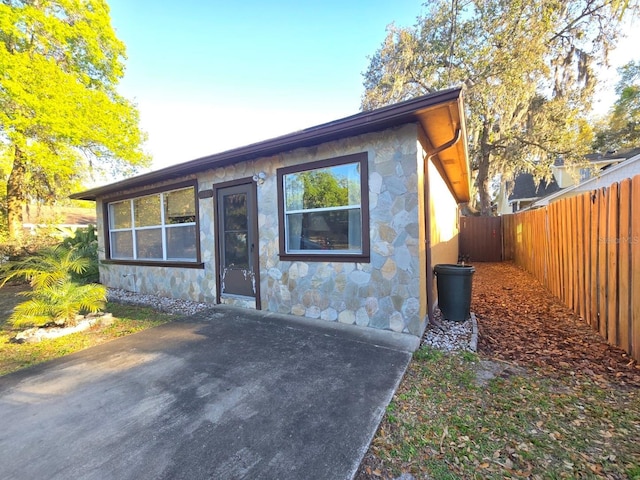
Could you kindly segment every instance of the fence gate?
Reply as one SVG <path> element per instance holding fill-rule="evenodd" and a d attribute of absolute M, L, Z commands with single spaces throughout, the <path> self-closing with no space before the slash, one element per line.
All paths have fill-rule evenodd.
<path fill-rule="evenodd" d="M 502 261 L 502 226 L 500 217 L 460 217 L 459 257 L 466 262 L 497 262 Z"/>

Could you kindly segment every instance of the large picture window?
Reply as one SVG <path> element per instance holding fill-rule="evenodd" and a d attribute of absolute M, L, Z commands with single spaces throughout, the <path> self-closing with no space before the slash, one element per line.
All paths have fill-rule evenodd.
<path fill-rule="evenodd" d="M 117 201 L 108 204 L 108 211 L 110 260 L 123 260 L 169 262 L 196 262 L 198 258 L 198 243 L 195 187 L 191 186 Z"/>
<path fill-rule="evenodd" d="M 346 261 L 353 259 L 360 261 L 369 256 L 367 161 L 367 153 L 362 153 L 309 164 L 283 168 L 278 170 L 278 183 L 280 214 L 280 257 L 296 257 L 303 256 Z"/>

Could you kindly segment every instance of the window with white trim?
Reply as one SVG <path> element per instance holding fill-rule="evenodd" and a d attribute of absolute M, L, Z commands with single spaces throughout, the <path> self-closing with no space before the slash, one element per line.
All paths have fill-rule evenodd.
<path fill-rule="evenodd" d="M 281 256 L 362 257 L 369 255 L 367 184 L 366 154 L 357 154 L 314 163 L 283 168 L 278 171 L 281 215 Z"/>
<path fill-rule="evenodd" d="M 197 262 L 197 244 L 198 240 L 197 229 L 195 187 L 187 187 L 108 203 L 110 260 L 121 260 L 189 262 Z"/>

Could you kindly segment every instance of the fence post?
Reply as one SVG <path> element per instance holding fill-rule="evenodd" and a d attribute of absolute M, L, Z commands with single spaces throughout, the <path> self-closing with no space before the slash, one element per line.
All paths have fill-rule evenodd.
<path fill-rule="evenodd" d="M 631 354 L 636 360 L 640 362 L 640 175 L 633 177 L 632 184 L 632 191 L 631 210 L 630 214 L 631 220 L 631 264 L 632 278 L 631 287 L 632 309 L 631 313 L 632 329 L 632 345 Z"/>
<path fill-rule="evenodd" d="M 621 348 L 631 353 L 632 318 L 631 317 L 631 272 L 630 268 L 631 248 L 631 218 L 630 214 L 631 204 L 631 183 L 630 179 L 625 179 L 620 183 L 619 194 L 619 240 L 618 244 L 619 248 L 618 279 L 618 309 L 617 313 L 618 323 L 618 342 Z"/>

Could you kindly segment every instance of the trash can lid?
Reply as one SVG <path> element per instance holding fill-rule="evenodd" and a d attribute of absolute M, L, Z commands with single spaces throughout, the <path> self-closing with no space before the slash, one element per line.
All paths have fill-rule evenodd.
<path fill-rule="evenodd" d="M 453 264 L 437 264 L 434 268 L 434 273 L 437 274 L 463 275 L 471 275 L 475 272 L 475 268 L 469 265 Z"/>

